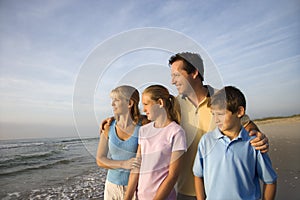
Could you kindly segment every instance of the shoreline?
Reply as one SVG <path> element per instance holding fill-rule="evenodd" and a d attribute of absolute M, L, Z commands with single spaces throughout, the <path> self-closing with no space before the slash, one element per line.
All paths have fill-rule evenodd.
<path fill-rule="evenodd" d="M 253 119 L 252 121 L 257 124 L 259 125 L 260 124 L 277 123 L 283 123 L 290 122 L 288 123 L 300 122 L 300 114 L 296 115 L 288 116 L 280 117 L 282 116 L 274 117 L 269 117 L 258 119 Z"/>

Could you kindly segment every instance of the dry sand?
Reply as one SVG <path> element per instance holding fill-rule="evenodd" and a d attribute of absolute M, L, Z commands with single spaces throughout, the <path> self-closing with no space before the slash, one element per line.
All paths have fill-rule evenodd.
<path fill-rule="evenodd" d="M 272 160 L 273 167 L 276 171 L 278 176 L 277 187 L 277 192 L 276 199 L 300 199 L 300 187 L 299 183 L 300 175 L 300 157 L 299 155 L 300 151 L 299 147 L 300 141 L 300 116 L 295 116 L 293 117 L 283 118 L 264 120 L 255 122 L 259 127 L 263 133 L 267 135 L 269 139 L 270 147 L 269 154 Z"/>

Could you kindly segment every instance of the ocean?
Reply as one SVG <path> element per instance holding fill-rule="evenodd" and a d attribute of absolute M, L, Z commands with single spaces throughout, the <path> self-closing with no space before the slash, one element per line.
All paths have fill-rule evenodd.
<path fill-rule="evenodd" d="M 106 170 L 98 167 L 95 161 L 96 152 L 99 139 L 95 138 L 82 139 L 78 138 L 59 138 L 54 139 L 41 139 L 19 140 L 0 140 L 0 199 L 6 200 L 13 199 L 103 199 L 104 184 L 106 177 Z"/>

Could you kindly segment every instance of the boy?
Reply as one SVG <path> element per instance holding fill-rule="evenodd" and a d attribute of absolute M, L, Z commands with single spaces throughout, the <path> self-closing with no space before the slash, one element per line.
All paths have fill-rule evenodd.
<path fill-rule="evenodd" d="M 276 191 L 276 181 L 277 177 L 275 172 L 272 168 L 270 159 L 267 153 L 262 154 L 261 152 L 254 149 L 249 142 L 252 139 L 247 132 L 241 125 L 241 117 L 245 114 L 246 104 L 245 98 L 241 91 L 236 88 L 231 86 L 227 86 L 216 93 L 212 96 L 209 105 L 212 114 L 217 127 L 215 130 L 204 135 L 200 140 L 193 168 L 195 179 L 195 186 L 197 199 L 256 199 L 260 199 L 261 195 L 259 180 L 260 179 L 264 182 L 263 193 L 263 199 L 274 199 Z"/>

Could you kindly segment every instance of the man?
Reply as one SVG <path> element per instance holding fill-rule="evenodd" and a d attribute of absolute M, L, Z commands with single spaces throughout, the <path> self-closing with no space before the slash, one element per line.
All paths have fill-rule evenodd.
<path fill-rule="evenodd" d="M 194 182 L 194 176 L 192 170 L 198 143 L 203 134 L 215 128 L 211 113 L 208 107 L 208 103 L 210 96 L 214 94 L 215 89 L 207 85 L 203 85 L 204 78 L 204 70 L 203 61 L 199 54 L 187 52 L 179 53 L 172 56 L 169 60 L 169 64 L 171 68 L 172 83 L 176 86 L 179 94 L 177 97 L 181 107 L 181 125 L 186 132 L 188 149 L 184 156 L 184 165 L 177 182 L 178 194 L 177 199 L 183 200 L 186 199 L 196 199 L 196 196 Z M 242 120 L 247 131 L 251 131 L 250 135 L 258 135 L 255 139 L 251 141 L 252 145 L 262 152 L 268 152 L 268 140 L 264 134 L 260 133 L 255 124 L 247 118 Z"/>

